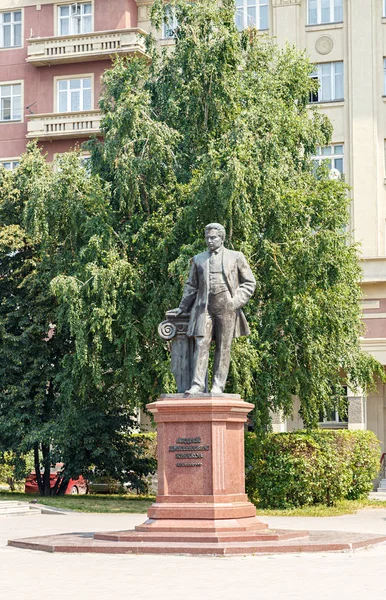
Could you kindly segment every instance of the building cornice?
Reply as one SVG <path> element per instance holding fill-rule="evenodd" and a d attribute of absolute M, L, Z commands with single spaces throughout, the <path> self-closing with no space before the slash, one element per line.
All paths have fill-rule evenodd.
<path fill-rule="evenodd" d="M 384 256 L 382 257 L 361 257 L 360 262 L 363 272 L 363 276 L 362 283 L 369 283 L 386 282 L 386 257 Z"/>

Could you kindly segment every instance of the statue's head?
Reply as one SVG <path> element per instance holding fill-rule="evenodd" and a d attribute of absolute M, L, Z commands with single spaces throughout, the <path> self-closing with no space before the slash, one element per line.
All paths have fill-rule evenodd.
<path fill-rule="evenodd" d="M 217 223 L 209 223 L 205 228 L 205 237 L 207 245 L 209 250 L 213 251 L 219 248 L 223 245 L 225 238 L 226 234 L 225 229 L 221 224 Z"/>

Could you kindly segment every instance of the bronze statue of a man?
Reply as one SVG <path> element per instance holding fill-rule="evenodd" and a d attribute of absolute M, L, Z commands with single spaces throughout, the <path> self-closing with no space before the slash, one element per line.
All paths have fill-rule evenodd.
<path fill-rule="evenodd" d="M 192 383 L 186 394 L 204 393 L 210 345 L 213 338 L 216 344 L 213 379 L 211 393 L 223 393 L 229 370 L 231 345 L 233 338 L 248 335 L 250 331 L 245 317 L 241 309 L 248 301 L 254 292 L 256 285 L 255 279 L 244 255 L 240 252 L 229 250 L 224 247 L 225 233 L 224 227 L 217 223 L 209 223 L 204 230 L 208 251 L 196 255 L 193 259 L 189 277 L 185 285 L 182 299 L 178 308 L 172 311 L 176 317 L 183 312 L 191 312 L 187 335 L 195 338 L 195 346 Z"/>

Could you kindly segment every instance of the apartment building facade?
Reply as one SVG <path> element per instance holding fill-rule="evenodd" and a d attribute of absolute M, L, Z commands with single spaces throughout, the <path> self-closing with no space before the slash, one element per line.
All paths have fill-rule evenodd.
<path fill-rule="evenodd" d="M 104 71 L 111 66 L 111 54 L 145 54 L 144 45 L 139 36 L 140 31 L 137 26 L 137 5 L 135 0 L 91 0 L 79 2 L 71 2 L 52 0 L 0 0 L 0 163 L 7 168 L 15 168 L 28 140 L 38 139 L 51 160 L 56 153 L 65 152 L 91 135 L 99 133 L 100 119 L 98 104 L 101 88 L 100 78 Z"/>
<path fill-rule="evenodd" d="M 320 81 L 319 92 L 309 100 L 329 116 L 334 128 L 331 146 L 319 149 L 314 159 L 316 163 L 328 160 L 333 177 L 343 173 L 352 189 L 351 222 L 355 240 L 361 243 L 363 273 L 363 308 L 366 333 L 362 341 L 363 347 L 386 365 L 386 175 L 385 158 L 386 136 L 386 0 L 236 0 L 236 19 L 237 28 L 254 27 L 274 37 L 279 44 L 289 42 L 306 51 L 315 65 L 313 76 Z M 7 168 L 15 168 L 29 139 L 38 139 L 51 160 L 56 153 L 64 152 L 100 130 L 99 98 L 101 89 L 100 77 L 111 64 L 111 54 L 144 54 L 145 50 L 139 33 L 150 31 L 150 10 L 153 0 L 87 0 L 76 2 L 57 0 L 0 0 L 0 163 Z M 348 422 L 342 422 L 338 415 L 327 415 L 325 427 L 372 428 L 384 444 L 386 440 L 386 386 L 380 386 L 377 393 L 367 398 L 355 396 L 348 390 Z M 302 427 L 295 407 L 293 419 L 285 420 L 274 414 L 274 429 L 282 431 Z M 173 45 L 173 32 L 177 24 L 172 12 L 159 37 L 160 45 Z"/>

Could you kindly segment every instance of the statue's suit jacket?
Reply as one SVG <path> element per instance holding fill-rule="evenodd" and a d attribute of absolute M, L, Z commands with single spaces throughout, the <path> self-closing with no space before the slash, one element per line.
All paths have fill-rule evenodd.
<path fill-rule="evenodd" d="M 179 307 L 185 312 L 190 312 L 190 319 L 187 333 L 189 337 L 205 335 L 206 318 L 208 311 L 209 283 L 209 261 L 211 253 L 207 251 L 194 256 L 192 260 L 192 265 L 188 280 L 185 285 L 182 299 Z M 222 269 L 230 294 L 233 299 L 234 310 L 237 312 L 234 333 L 234 337 L 249 335 L 250 331 L 244 314 L 240 307 L 245 305 L 254 292 L 256 285 L 255 279 L 243 253 L 223 248 Z"/>

